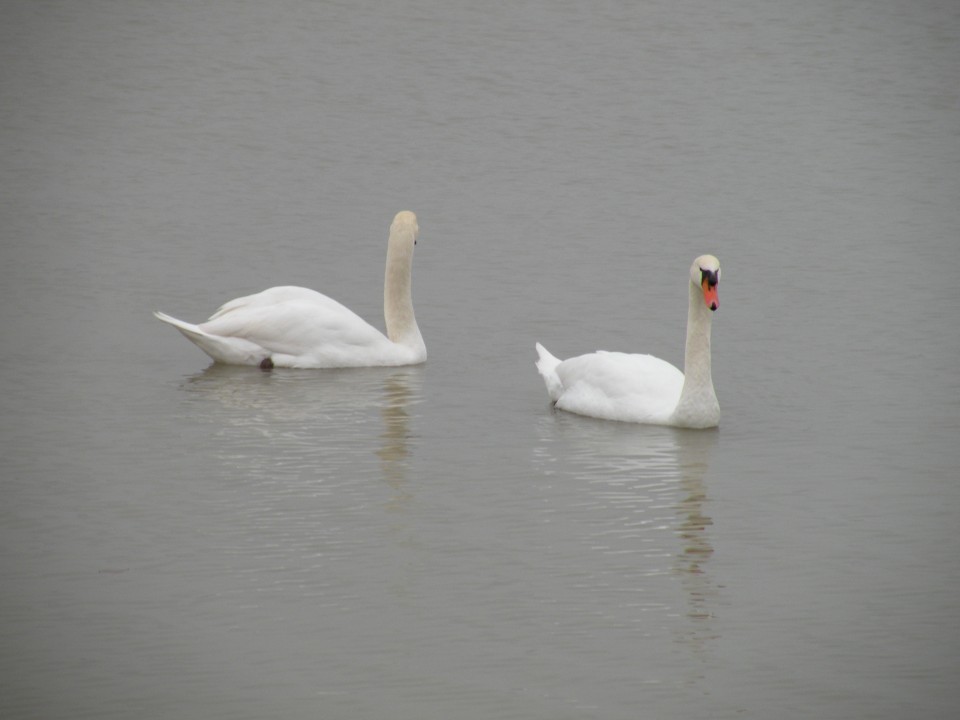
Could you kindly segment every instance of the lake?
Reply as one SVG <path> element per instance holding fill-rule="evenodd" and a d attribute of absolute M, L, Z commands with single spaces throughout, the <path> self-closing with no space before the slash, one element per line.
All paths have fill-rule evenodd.
<path fill-rule="evenodd" d="M 501 7 L 458 2 L 16 2 L 4 5 L 0 101 L 0 329 L 7 371 L 0 381 L 0 634 L 0 715 L 6 718 L 703 718 L 953 718 L 959 708 L 960 335 L 952 314 L 960 305 L 960 7 L 950 1 L 523 2 Z M 228 299 L 285 283 L 319 289 L 381 328 L 383 268 L 389 222 L 400 209 L 416 211 L 421 231 L 414 263 L 414 305 L 430 357 L 424 366 L 321 371 L 220 367 L 150 314 L 154 309 L 199 322 Z M 713 376 L 723 415 L 718 430 L 688 431 L 599 421 L 553 410 L 534 365 L 537 340 L 561 358 L 599 349 L 651 353 L 682 366 L 688 267 L 703 252 L 721 258 L 720 308 L 713 319 Z"/>

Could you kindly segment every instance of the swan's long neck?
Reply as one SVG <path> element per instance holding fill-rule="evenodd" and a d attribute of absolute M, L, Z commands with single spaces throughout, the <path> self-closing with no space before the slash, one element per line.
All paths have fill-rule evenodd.
<path fill-rule="evenodd" d="M 412 299 L 412 278 L 413 238 L 402 239 L 397 234 L 408 232 L 406 229 L 392 230 L 388 245 L 384 290 L 384 312 L 387 335 L 391 341 L 415 348 L 423 348 L 424 344 L 414 314 Z"/>
<path fill-rule="evenodd" d="M 709 427 L 719 423 L 719 406 L 712 382 L 711 367 L 711 311 L 706 307 L 701 290 L 689 282 L 689 302 L 684 370 L 684 384 L 674 417 L 682 424 L 692 427 Z"/>

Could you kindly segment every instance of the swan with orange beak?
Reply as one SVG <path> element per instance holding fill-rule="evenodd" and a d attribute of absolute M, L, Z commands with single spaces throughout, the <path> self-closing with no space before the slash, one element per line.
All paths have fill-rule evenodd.
<path fill-rule="evenodd" d="M 689 273 L 689 296 L 684 373 L 668 362 L 650 355 L 600 351 L 563 360 L 558 359 L 537 342 L 538 359 L 536 365 L 546 385 L 548 394 L 557 408 L 574 413 L 611 420 L 692 428 L 709 428 L 719 425 L 720 411 L 712 381 L 711 366 L 711 330 L 712 316 L 719 306 L 718 291 L 721 273 L 718 259 L 711 255 L 702 255 L 694 260 Z"/>

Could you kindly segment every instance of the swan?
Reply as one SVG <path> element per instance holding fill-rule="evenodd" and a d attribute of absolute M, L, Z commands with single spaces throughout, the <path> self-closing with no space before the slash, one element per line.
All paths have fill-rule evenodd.
<path fill-rule="evenodd" d="M 668 362 L 649 355 L 600 351 L 560 361 L 537 342 L 536 347 L 539 356 L 536 366 L 546 385 L 547 392 L 557 408 L 570 412 L 611 420 L 692 428 L 709 428 L 719 425 L 720 411 L 712 381 L 710 344 L 712 312 L 719 307 L 718 288 L 721 273 L 719 261 L 713 255 L 704 255 L 695 259 L 690 269 L 688 318 L 684 367 L 685 374 Z"/>
<path fill-rule="evenodd" d="M 394 218 L 389 231 L 384 287 L 384 308 L 386 336 L 337 301 L 314 290 L 292 286 L 275 287 L 227 302 L 205 322 L 195 325 L 159 312 L 153 313 L 157 318 L 173 326 L 217 362 L 238 365 L 256 365 L 264 369 L 276 367 L 301 368 L 320 368 L 411 365 L 425 362 L 428 354 L 412 309 L 411 272 L 414 248 L 419 231 L 416 214 L 402 210 Z"/>

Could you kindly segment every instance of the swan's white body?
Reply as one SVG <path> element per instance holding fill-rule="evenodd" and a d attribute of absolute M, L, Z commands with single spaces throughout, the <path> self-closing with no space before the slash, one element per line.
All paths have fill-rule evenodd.
<path fill-rule="evenodd" d="M 384 289 L 384 309 L 387 332 L 386 336 L 340 303 L 314 290 L 291 286 L 274 287 L 256 294 L 235 299 L 223 305 L 206 322 L 195 325 L 156 311 L 156 317 L 176 328 L 217 362 L 266 367 L 319 368 L 410 365 L 424 362 L 428 354 L 413 313 L 411 285 L 412 256 L 419 228 L 413 212 L 404 211 L 397 214 L 390 228 Z"/>
<path fill-rule="evenodd" d="M 719 263 L 715 257 L 707 255 L 696 258 L 691 269 L 685 361 L 685 374 L 669 363 L 654 356 L 601 351 L 560 361 L 537 342 L 539 358 L 536 365 L 557 408 L 571 412 L 610 420 L 694 428 L 714 427 L 719 424 L 720 410 L 712 382 L 710 344 L 711 314 L 719 306 L 716 289 L 720 274 Z"/>

